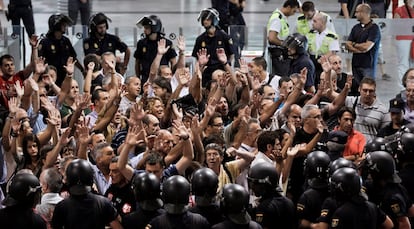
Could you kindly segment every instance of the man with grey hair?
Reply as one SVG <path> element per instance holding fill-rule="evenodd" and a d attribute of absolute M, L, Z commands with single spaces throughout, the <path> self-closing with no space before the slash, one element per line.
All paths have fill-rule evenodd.
<path fill-rule="evenodd" d="M 42 196 L 40 204 L 37 205 L 36 208 L 37 213 L 41 215 L 50 223 L 52 218 L 52 214 L 57 203 L 58 203 L 64 199 L 60 195 L 60 191 L 63 185 L 63 177 L 56 168 L 50 168 L 45 170 L 41 173 L 39 178 L 42 191 Z"/>
<path fill-rule="evenodd" d="M 109 167 L 112 159 L 115 155 L 114 156 L 114 151 L 110 145 L 110 144 L 105 142 L 103 143 L 99 143 L 95 148 L 93 152 L 94 156 L 95 154 L 96 165 L 92 165 L 92 167 L 94 171 L 94 179 L 99 193 L 103 195 L 105 193 L 112 183 L 112 180 L 110 176 L 110 169 Z"/>
<path fill-rule="evenodd" d="M 304 190 L 303 191 L 303 187 L 305 180 L 303 173 L 304 169 L 303 167 L 305 158 L 309 153 L 313 151 L 317 143 L 320 139 L 324 130 L 324 127 L 321 112 L 318 106 L 312 104 L 308 104 L 303 107 L 301 114 L 302 124 L 302 128 L 297 129 L 293 141 L 293 146 L 300 144 L 300 146 L 297 154 L 293 161 L 291 169 L 289 185 L 288 184 L 287 196 L 290 196 L 293 202 L 296 204 L 298 199 Z"/>

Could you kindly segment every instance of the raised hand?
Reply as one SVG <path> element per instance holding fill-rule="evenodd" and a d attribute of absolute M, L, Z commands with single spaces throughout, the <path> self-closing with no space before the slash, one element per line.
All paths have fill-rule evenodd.
<path fill-rule="evenodd" d="M 89 94 L 85 94 L 81 95 L 78 95 L 77 99 L 75 100 L 77 103 L 77 107 L 79 107 L 83 110 L 88 108 L 91 103 L 91 95 Z"/>
<path fill-rule="evenodd" d="M 249 72 L 248 65 L 246 60 L 241 58 L 240 60 L 239 58 L 240 70 L 241 72 L 247 74 Z"/>
<path fill-rule="evenodd" d="M 158 54 L 164 55 L 165 53 L 169 50 L 170 46 L 166 46 L 166 40 L 164 39 L 160 39 L 157 43 L 158 45 L 157 50 Z"/>
<path fill-rule="evenodd" d="M 215 98 L 214 97 L 210 97 L 212 98 L 209 98 L 208 105 L 207 103 L 205 111 L 206 115 L 206 116 L 210 117 L 214 114 L 217 104 L 217 102 Z"/>
<path fill-rule="evenodd" d="M 133 126 L 128 129 L 127 137 L 126 135 L 125 142 L 126 144 L 134 146 L 145 142 L 146 140 L 146 135 L 145 130 L 137 126 Z"/>
<path fill-rule="evenodd" d="M 188 138 L 190 135 L 189 131 L 187 129 L 181 120 L 175 120 L 172 122 L 172 126 L 177 130 L 177 133 L 175 135 L 179 137 L 181 140 L 182 138 L 184 139 Z"/>
<path fill-rule="evenodd" d="M 324 72 L 329 73 L 330 73 L 330 72 L 332 68 L 332 67 L 327 57 L 328 56 L 321 56 L 318 61 L 319 61 L 319 62 L 321 65 Z"/>
<path fill-rule="evenodd" d="M 306 67 L 305 67 L 301 70 L 300 75 L 300 83 L 303 85 L 307 84 L 306 83 L 307 75 L 308 71 Z"/>
<path fill-rule="evenodd" d="M 184 52 L 186 47 L 185 38 L 184 36 L 180 35 L 177 40 L 177 48 L 178 48 L 180 52 Z"/>
<path fill-rule="evenodd" d="M 227 56 L 224 49 L 222 48 L 220 48 L 216 50 L 216 52 L 218 59 L 222 64 L 226 64 L 227 62 Z"/>
<path fill-rule="evenodd" d="M 59 111 L 56 109 L 52 109 L 54 110 L 48 110 L 48 118 L 46 118 L 47 123 L 52 124 L 50 125 L 57 126 L 61 121 Z"/>
<path fill-rule="evenodd" d="M 34 34 L 29 38 L 29 44 L 33 47 L 37 47 L 38 45 L 38 36 Z"/>
<path fill-rule="evenodd" d="M 208 62 L 210 57 L 211 56 L 207 54 L 207 49 L 204 48 L 200 49 L 197 53 L 198 58 L 198 62 L 200 66 L 201 67 L 205 66 Z"/>
<path fill-rule="evenodd" d="M 66 129 L 62 134 L 59 140 L 59 143 L 62 145 L 66 145 L 70 142 L 72 138 L 75 138 L 72 136 L 70 136 L 71 130 L 71 128 L 66 128 Z"/>
<path fill-rule="evenodd" d="M 44 73 L 48 64 L 45 64 L 45 59 L 44 57 L 40 57 L 35 60 L 35 73 L 36 73 L 40 75 Z"/>
<path fill-rule="evenodd" d="M 141 103 L 135 103 L 130 110 L 130 117 L 128 120 L 128 122 L 130 126 L 134 126 L 139 125 L 140 121 L 144 118 L 145 114 L 146 114 Z"/>
<path fill-rule="evenodd" d="M 37 92 L 38 90 L 39 92 L 39 86 L 37 82 L 32 78 L 34 77 L 30 77 L 27 79 L 33 91 Z"/>
<path fill-rule="evenodd" d="M 77 128 L 78 140 L 80 144 L 85 145 L 89 144 L 91 136 L 90 136 L 89 132 L 89 128 L 87 124 L 83 123 L 79 124 L 81 125 L 77 125 Z"/>
<path fill-rule="evenodd" d="M 14 97 L 11 97 L 8 102 L 8 105 L 10 114 L 14 116 L 18 110 L 20 101 L 19 103 L 19 101 L 18 98 Z"/>
<path fill-rule="evenodd" d="M 95 63 L 94 62 L 90 62 L 90 64 L 89 62 L 87 66 L 88 70 L 93 71 L 93 70 L 95 67 Z"/>
<path fill-rule="evenodd" d="M 176 120 L 181 120 L 182 122 L 183 118 L 183 112 L 182 108 L 178 108 L 178 107 L 177 103 L 173 103 L 175 104 L 172 104 L 172 109 L 176 118 Z"/>
<path fill-rule="evenodd" d="M 73 57 L 69 57 L 67 61 L 66 65 L 64 65 L 64 67 L 66 71 L 68 76 L 72 76 L 74 72 L 74 68 L 75 66 L 76 60 L 73 59 Z"/>
<path fill-rule="evenodd" d="M 24 86 L 21 85 L 19 80 L 17 80 L 14 85 L 17 95 L 17 97 L 21 98 L 24 94 Z"/>

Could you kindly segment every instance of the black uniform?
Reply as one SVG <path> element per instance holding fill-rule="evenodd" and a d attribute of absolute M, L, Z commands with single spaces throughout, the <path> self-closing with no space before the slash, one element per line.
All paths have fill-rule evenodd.
<path fill-rule="evenodd" d="M 407 216 L 409 209 L 412 205 L 412 201 L 408 195 L 407 190 L 400 184 L 393 183 L 389 183 L 384 187 L 380 187 L 376 186 L 371 183 L 367 183 L 367 192 L 370 201 L 374 203 L 378 206 L 390 217 L 394 224 L 394 228 L 399 228 L 398 217 Z"/>
<path fill-rule="evenodd" d="M 269 228 L 286 228 L 284 229 L 292 228 L 296 228 L 295 207 L 291 200 L 277 193 L 272 196 L 266 197 L 262 197 L 258 206 L 254 210 L 254 221 L 258 222 L 262 227 Z"/>
<path fill-rule="evenodd" d="M 47 229 L 47 223 L 40 215 L 33 212 L 33 209 L 25 207 L 24 208 L 17 206 L 8 207 L 0 210 L 0 220 L 1 228 L 16 229 L 28 229 L 26 228 L 35 229 Z"/>
<path fill-rule="evenodd" d="M 302 156 L 303 157 L 295 157 L 292 164 L 291 172 L 289 180 L 288 188 L 287 192 L 292 195 L 292 199 L 294 203 L 297 203 L 297 201 L 304 191 L 305 190 L 304 188 L 305 178 L 303 174 L 304 168 L 304 161 L 306 157 Z M 293 145 L 310 142 L 316 134 L 310 134 L 306 133 L 303 129 L 299 129 L 296 134 L 294 138 Z"/>
<path fill-rule="evenodd" d="M 197 58 L 197 52 L 203 48 L 207 49 L 207 53 L 210 57 L 206 68 L 203 73 L 202 80 L 202 85 L 204 88 L 211 79 L 211 76 L 214 71 L 218 69 L 224 69 L 222 64 L 218 59 L 216 52 L 218 48 L 223 48 L 226 54 L 229 62 L 230 60 L 230 56 L 233 55 L 233 42 L 229 35 L 222 30 L 216 29 L 214 37 L 210 37 L 207 32 L 202 33 L 201 35 L 197 37 L 195 44 L 193 49 L 192 56 Z"/>
<path fill-rule="evenodd" d="M 134 54 L 134 57 L 139 60 L 141 73 L 141 78 L 142 86 L 146 82 L 149 76 L 150 68 L 153 61 L 157 54 L 158 42 L 162 37 L 159 36 L 157 40 L 151 40 L 147 38 L 144 38 L 138 41 L 136 50 Z M 166 47 L 170 47 L 166 54 L 164 54 L 161 60 L 160 65 L 169 65 L 170 59 L 174 58 L 178 55 L 173 48 L 171 41 L 165 38 L 166 42 Z"/>
<path fill-rule="evenodd" d="M 189 209 L 190 212 L 199 214 L 206 218 L 210 225 L 214 225 L 219 223 L 223 221 L 224 219 L 221 213 L 220 208 L 218 205 L 214 204 L 207 206 L 199 206 L 197 205 Z"/>
<path fill-rule="evenodd" d="M 68 198 L 58 203 L 55 208 L 51 224 L 52 227 L 56 229 L 59 228 L 72 229 L 104 229 L 106 225 L 113 221 L 117 218 L 118 214 L 116 210 L 108 199 L 102 196 L 97 195 L 90 193 L 83 196 L 76 196 L 72 195 Z"/>
<path fill-rule="evenodd" d="M 123 187 L 119 187 L 119 186 L 113 184 L 109 187 L 104 196 L 108 198 L 121 216 L 123 216 L 136 210 L 136 202 L 133 190 L 130 183 Z"/>
<path fill-rule="evenodd" d="M 327 186 L 325 189 L 320 189 L 310 188 L 305 191 L 299 199 L 297 205 L 297 212 L 298 218 L 299 220 L 304 219 L 312 223 L 317 222 L 317 219 L 320 214 L 321 210 L 321 207 L 324 202 L 324 201 L 328 196 L 329 194 Z"/>
<path fill-rule="evenodd" d="M 128 47 L 126 43 L 122 42 L 119 37 L 111 34 L 106 33 L 103 39 L 99 40 L 95 36 L 91 36 L 83 40 L 83 47 L 85 56 L 92 53 L 93 54 L 99 55 L 99 56 L 106 52 L 111 52 L 115 55 L 116 50 L 118 50 L 122 53 L 126 51 Z"/>
<path fill-rule="evenodd" d="M 293 74 L 294 73 L 300 73 L 303 68 L 306 67 L 307 69 L 307 76 L 305 86 L 305 88 L 308 88 L 312 86 L 315 86 L 315 67 L 312 61 L 307 54 L 301 54 L 296 58 L 291 61 L 289 71 L 289 75 Z"/>
<path fill-rule="evenodd" d="M 392 135 L 396 133 L 396 132 L 400 130 L 400 128 L 396 129 L 393 128 L 393 126 L 392 122 L 387 125 L 379 130 L 377 134 L 377 137 L 384 137 Z M 410 123 L 410 122 L 404 119 L 402 125 L 406 125 Z"/>
<path fill-rule="evenodd" d="M 20 25 L 20 20 L 22 20 L 25 28 L 29 37 L 31 37 L 31 35 L 35 34 L 35 27 L 34 23 L 33 14 L 32 4 L 31 0 L 11 0 L 9 1 L 8 10 L 8 14 L 13 26 L 13 33 L 19 35 L 20 35 L 20 29 L 21 29 Z"/>
<path fill-rule="evenodd" d="M 170 229 L 174 228 L 187 229 L 194 229 L 192 228 L 205 229 L 210 228 L 210 226 L 207 220 L 202 216 L 198 214 L 189 212 L 188 211 L 182 214 L 173 214 L 165 213 L 157 217 L 150 221 L 149 225 L 147 227 L 151 228 L 152 229 Z"/>
<path fill-rule="evenodd" d="M 337 207 L 337 202 L 334 198 L 330 197 L 329 197 L 327 198 L 326 198 L 321 206 L 321 209 L 320 214 L 316 221 L 318 222 L 322 222 L 330 225 L 332 217 L 333 214 L 336 210 L 338 206 Z"/>
<path fill-rule="evenodd" d="M 124 229 L 128 229 L 145 228 L 146 225 L 154 218 L 161 215 L 162 214 L 166 212 L 162 209 L 158 209 L 154 211 L 147 211 L 138 206 L 136 211 L 124 216 L 122 220 L 122 225 Z"/>
<path fill-rule="evenodd" d="M 212 229 L 261 229 L 262 227 L 261 225 L 253 221 L 250 221 L 250 223 L 245 225 L 237 224 L 229 220 L 226 220 L 224 221 L 213 226 L 212 225 Z"/>
<path fill-rule="evenodd" d="M 413 199 L 414 201 L 414 165 L 412 162 L 411 164 L 407 164 L 403 166 L 403 167 L 399 172 L 399 177 L 400 177 L 402 181 L 401 183 L 406 189 L 408 194 L 412 201 Z"/>
<path fill-rule="evenodd" d="M 333 214 L 329 228 L 358 229 L 373 229 L 380 228 L 380 226 L 386 219 L 386 215 L 378 208 L 372 203 L 367 201 L 360 197 L 359 201 L 348 201 L 342 204 Z"/>
<path fill-rule="evenodd" d="M 59 40 L 53 37 L 53 34 L 48 34 L 45 39 L 40 40 L 38 55 L 44 57 L 49 65 L 54 65 L 57 69 L 57 77 L 56 84 L 60 87 L 66 75 L 66 69 L 62 66 L 66 65 L 68 58 L 71 57 L 75 60 L 77 56 L 76 52 L 73 47 L 70 41 L 67 37 L 63 36 Z"/>

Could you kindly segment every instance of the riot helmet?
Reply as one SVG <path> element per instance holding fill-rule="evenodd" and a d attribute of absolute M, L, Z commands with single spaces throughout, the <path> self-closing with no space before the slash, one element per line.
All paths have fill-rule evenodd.
<path fill-rule="evenodd" d="M 164 207 L 167 212 L 171 214 L 181 214 L 187 210 L 186 206 L 188 203 L 190 192 L 190 185 L 188 181 L 182 176 L 178 175 L 175 175 L 170 177 L 163 183 L 162 188 L 162 197 L 165 204 Z"/>
<path fill-rule="evenodd" d="M 104 13 L 100 12 L 99 13 L 92 15 L 89 21 L 89 27 L 90 33 L 92 33 L 96 32 L 96 27 L 101 24 L 103 24 L 105 23 L 107 29 L 109 28 L 108 21 L 111 22 L 112 22 L 110 18 L 105 15 Z"/>
<path fill-rule="evenodd" d="M 282 46 L 283 46 L 288 49 L 293 49 L 297 52 L 291 55 L 298 55 L 303 54 L 307 52 L 308 45 L 308 41 L 306 37 L 306 36 L 303 35 L 298 33 L 294 33 L 294 34 L 288 36 L 288 38 L 284 40 Z"/>
<path fill-rule="evenodd" d="M 329 167 L 329 172 L 331 176 L 336 170 L 337 170 L 341 168 L 347 168 L 345 167 L 356 169 L 356 165 L 353 162 L 342 157 L 340 157 L 331 163 Z"/>
<path fill-rule="evenodd" d="M 330 182 L 331 193 L 338 199 L 341 200 L 345 200 L 359 195 L 362 185 L 362 180 L 356 170 L 352 168 L 345 167 L 337 170 L 333 173 Z"/>
<path fill-rule="evenodd" d="M 376 151 L 382 151 L 386 150 L 386 142 L 384 138 L 380 137 L 375 137 L 366 143 L 365 148 L 365 152 L 368 153 Z"/>
<path fill-rule="evenodd" d="M 139 28 L 143 28 L 145 26 L 150 26 L 151 30 L 151 33 L 163 33 L 162 28 L 162 23 L 159 17 L 155 15 L 148 15 L 150 16 L 145 16 L 138 20 L 136 24 Z"/>
<path fill-rule="evenodd" d="M 247 178 L 249 186 L 253 191 L 255 195 L 259 197 L 277 191 L 278 186 L 279 176 L 277 172 L 275 167 L 270 163 L 266 162 L 262 162 L 257 164 L 250 168 L 249 174 Z"/>
<path fill-rule="evenodd" d="M 201 10 L 197 19 L 201 24 L 204 27 L 203 21 L 207 19 L 211 19 L 212 21 L 211 27 L 212 26 L 217 27 L 219 24 L 220 19 L 219 17 L 219 13 L 216 9 L 212 8 L 206 8 L 202 10 Z M 211 28 L 209 27 L 210 28 L 205 28 L 207 29 Z"/>
<path fill-rule="evenodd" d="M 328 183 L 328 173 L 330 162 L 330 158 L 327 153 L 326 153 L 322 151 L 316 151 L 309 153 L 305 161 L 304 175 L 307 177 L 309 185 L 314 188 L 319 188 L 326 187 Z"/>
<path fill-rule="evenodd" d="M 91 165 L 88 161 L 81 159 L 74 159 L 68 166 L 66 170 L 66 180 L 69 187 L 69 193 L 72 195 L 84 195 L 90 192 L 93 184 L 94 178 L 94 173 L 93 169 Z"/>
<path fill-rule="evenodd" d="M 392 156 L 388 153 L 384 151 L 375 151 L 367 154 L 363 165 L 366 167 L 374 182 L 381 180 L 384 180 L 393 183 L 400 183 L 401 181 L 400 177 L 397 175 L 396 166 L 395 162 Z"/>
<path fill-rule="evenodd" d="M 32 174 L 28 173 L 21 173 L 15 175 L 11 180 L 11 182 L 8 187 L 7 197 L 3 200 L 2 204 L 8 207 L 17 205 L 24 206 L 32 207 L 36 204 L 40 197 L 41 190 L 41 186 L 38 178 Z"/>
<path fill-rule="evenodd" d="M 191 182 L 192 190 L 192 194 L 194 194 L 197 198 L 197 196 L 209 198 L 213 198 L 216 194 L 218 186 L 218 177 L 216 173 L 212 170 L 209 168 L 201 168 L 194 172 L 192 178 Z"/>
<path fill-rule="evenodd" d="M 405 133 L 403 134 L 402 135 L 400 141 L 401 148 L 400 153 L 398 156 L 401 162 L 413 162 L 414 160 L 414 134 L 412 133 Z"/>
<path fill-rule="evenodd" d="M 220 206 L 225 215 L 232 221 L 237 224 L 248 224 L 251 219 L 247 211 L 249 204 L 249 194 L 245 188 L 240 185 L 236 184 L 226 184 L 223 188 L 221 201 L 220 202 Z"/>
<path fill-rule="evenodd" d="M 144 210 L 152 211 L 161 208 L 163 204 L 160 197 L 160 182 L 158 178 L 155 174 L 151 173 L 144 172 L 139 174 L 134 178 L 133 183 L 133 188 L 136 200 Z"/>
<path fill-rule="evenodd" d="M 64 24 L 71 26 L 73 23 L 73 21 L 67 16 L 63 14 L 54 14 L 49 17 L 48 22 L 49 29 L 49 33 L 51 33 L 55 31 L 59 31 L 63 28 L 60 27 Z"/>

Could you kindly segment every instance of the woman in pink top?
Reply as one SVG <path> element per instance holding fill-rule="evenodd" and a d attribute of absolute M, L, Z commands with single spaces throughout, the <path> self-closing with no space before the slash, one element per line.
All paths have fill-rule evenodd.
<path fill-rule="evenodd" d="M 414 67 L 414 60 L 410 56 L 411 47 L 411 43 L 414 38 L 414 35 L 396 35 L 396 41 L 398 64 L 398 74 L 401 79 L 409 67 Z M 413 6 L 414 0 L 404 0 L 404 3 L 405 4 L 395 9 L 394 18 L 405 18 L 407 19 L 414 18 L 414 11 Z"/>

